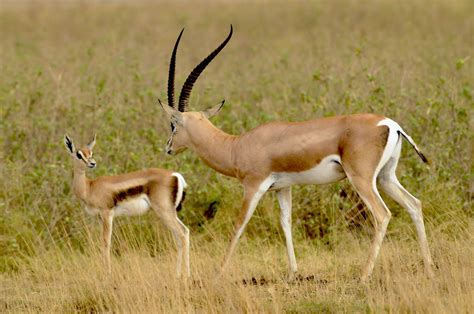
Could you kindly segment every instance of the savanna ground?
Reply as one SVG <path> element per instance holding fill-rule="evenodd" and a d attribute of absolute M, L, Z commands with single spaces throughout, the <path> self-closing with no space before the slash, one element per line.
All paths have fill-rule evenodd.
<path fill-rule="evenodd" d="M 151 2 L 111 2 L 102 5 L 87 1 L 61 3 L 4 1 L 0 8 L 0 140 L 1 144 L 0 207 L 0 310 L 10 312 L 346 312 L 470 312 L 474 308 L 472 179 L 473 135 L 473 26 L 474 6 L 472 1 L 380 1 L 249 2 L 245 1 Z M 242 200 L 238 182 L 225 177 L 206 167 L 191 151 L 172 158 L 163 152 L 170 127 L 154 99 L 166 99 L 167 66 L 175 39 L 181 27 L 187 27 L 178 53 L 177 86 L 181 86 L 190 70 L 225 37 L 231 22 L 236 33 L 228 46 L 207 69 L 194 88 L 190 107 L 201 110 L 225 98 L 228 102 L 213 122 L 225 131 L 237 134 L 270 120 L 301 120 L 317 117 L 360 112 L 377 112 L 397 120 L 415 140 L 431 160 L 429 167 L 421 162 L 412 149 L 405 145 L 398 172 L 401 182 L 423 202 L 428 237 L 437 269 L 435 279 L 426 279 L 413 225 L 405 211 L 385 196 L 393 215 L 371 282 L 362 285 L 357 279 L 366 260 L 372 231 L 371 217 L 346 181 L 326 186 L 294 187 L 293 230 L 300 280 L 286 281 L 287 260 L 275 194 L 265 196 L 244 235 L 225 277 L 214 280 Z M 72 163 L 61 141 L 66 131 L 78 142 L 85 142 L 95 131 L 99 136 L 95 151 L 98 167 L 90 176 L 119 173 L 153 166 L 176 169 L 185 175 L 190 187 L 180 216 L 191 229 L 192 279 L 187 284 L 174 278 L 175 247 L 171 237 L 152 213 L 139 217 L 115 219 L 113 242 L 112 276 L 104 274 L 99 242 L 99 219 L 87 216 L 71 191 Z"/>

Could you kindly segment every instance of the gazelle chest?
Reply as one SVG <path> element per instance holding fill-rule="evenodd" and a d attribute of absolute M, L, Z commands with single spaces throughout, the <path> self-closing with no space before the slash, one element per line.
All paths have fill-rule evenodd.
<path fill-rule="evenodd" d="M 299 172 L 278 172 L 272 173 L 273 178 L 275 181 L 270 188 L 270 190 L 274 190 L 298 184 L 325 184 L 338 181 L 346 177 L 345 173 L 341 165 L 341 161 L 339 155 L 330 155 L 320 160 L 322 161 L 315 166 L 307 170 Z"/>

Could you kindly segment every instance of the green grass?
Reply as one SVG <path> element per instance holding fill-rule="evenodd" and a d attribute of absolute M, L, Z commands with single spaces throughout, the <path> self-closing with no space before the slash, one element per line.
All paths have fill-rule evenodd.
<path fill-rule="evenodd" d="M 472 304 L 472 255 L 472 181 L 474 84 L 472 3 L 468 1 L 364 1 L 231 2 L 205 1 L 196 3 L 178 2 L 97 5 L 92 2 L 73 2 L 67 6 L 32 2 L 24 5 L 7 2 L 0 7 L 0 145 L 0 232 L 1 308 L 14 311 L 125 311 L 157 309 L 183 311 L 359 311 L 466 311 Z M 265 196 L 246 231 L 227 278 L 216 285 L 208 283 L 220 262 L 240 207 L 242 191 L 236 180 L 226 178 L 204 165 L 191 151 L 172 158 L 163 152 L 170 131 L 165 117 L 154 101 L 158 97 L 165 99 L 170 52 L 181 27 L 186 27 L 177 59 L 177 91 L 193 67 L 225 37 L 232 22 L 235 37 L 198 80 L 191 98 L 191 108 L 200 111 L 226 98 L 226 105 L 213 122 L 228 133 L 238 134 L 269 120 L 299 121 L 316 117 L 372 111 L 395 119 L 412 136 L 432 163 L 426 167 L 409 146 L 404 146 L 398 172 L 401 183 L 423 202 L 428 238 L 440 269 L 433 283 L 423 278 L 413 224 L 405 211 L 387 199 L 393 216 L 373 279 L 366 287 L 353 282 L 365 260 L 372 231 L 371 222 L 356 214 L 365 209 L 347 182 L 324 186 L 307 186 L 294 188 L 293 230 L 301 272 L 329 280 L 329 289 L 312 282 L 297 286 L 284 283 L 287 263 L 275 195 Z M 86 142 L 95 131 L 98 135 L 95 155 L 99 166 L 90 176 L 120 173 L 148 167 L 162 167 L 181 171 L 190 185 L 182 213 L 183 220 L 191 229 L 193 273 L 204 282 L 205 289 L 184 288 L 165 271 L 173 269 L 174 247 L 169 234 L 161 228 L 152 214 L 137 218 L 118 218 L 114 231 L 113 282 L 97 280 L 102 276 L 96 238 L 100 228 L 97 219 L 88 217 L 71 191 L 72 163 L 61 142 L 67 132 L 78 142 Z M 264 275 L 277 281 L 261 288 L 234 284 L 243 279 Z M 207 221 L 202 214 L 212 202 L 217 202 L 217 216 Z M 170 288 L 157 287 L 160 276 L 169 279 Z M 156 267 L 158 271 L 149 278 L 144 274 Z M 120 288 L 120 294 L 113 294 L 110 284 Z M 149 291 L 150 285 L 158 289 L 157 295 Z M 129 275 L 119 274 L 134 267 Z"/>

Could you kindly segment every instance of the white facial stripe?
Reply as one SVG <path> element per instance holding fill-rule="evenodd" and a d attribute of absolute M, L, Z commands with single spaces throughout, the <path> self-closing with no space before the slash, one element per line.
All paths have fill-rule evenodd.
<path fill-rule="evenodd" d="M 166 149 L 169 150 L 171 147 L 173 139 L 173 133 L 168 140 L 166 145 Z"/>
<path fill-rule="evenodd" d="M 81 160 L 83 160 L 85 163 L 86 159 L 83 153 L 81 153 L 83 152 L 79 150 L 77 151 L 76 152 L 76 157 Z"/>

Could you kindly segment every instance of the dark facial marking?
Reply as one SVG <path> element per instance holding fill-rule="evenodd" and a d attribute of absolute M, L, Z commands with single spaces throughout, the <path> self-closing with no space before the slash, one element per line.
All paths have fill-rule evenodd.
<path fill-rule="evenodd" d="M 78 150 L 76 153 L 77 158 L 81 160 L 83 160 L 82 156 Z"/>

